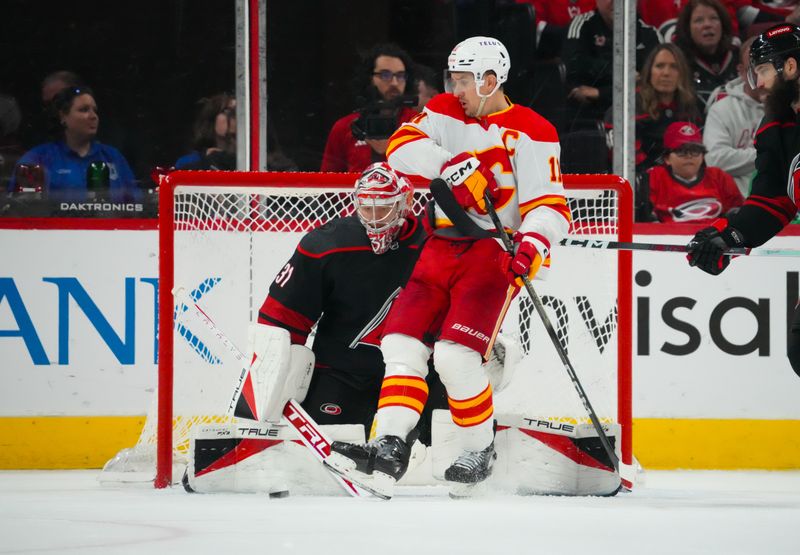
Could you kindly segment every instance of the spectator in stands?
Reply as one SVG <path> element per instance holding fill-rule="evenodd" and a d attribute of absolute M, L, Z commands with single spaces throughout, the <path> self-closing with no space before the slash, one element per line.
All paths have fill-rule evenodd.
<path fill-rule="evenodd" d="M 751 89 L 746 75 L 749 67 L 749 49 L 755 37 L 751 37 L 742 47 L 738 69 L 739 76 L 711 94 L 704 132 L 704 143 L 708 151 L 706 158 L 707 163 L 720 168 L 733 176 L 740 191 L 745 198 L 749 193 L 751 178 L 755 170 L 755 162 L 756 152 L 754 144 L 755 134 L 764 115 L 763 99 L 765 91 Z"/>
<path fill-rule="evenodd" d="M 688 61 L 696 94 L 698 98 L 700 107 L 704 110 L 709 97 L 713 90 L 737 76 L 738 49 L 733 44 L 734 37 L 729 13 L 718 0 L 690 0 L 681 12 L 677 23 L 675 41 L 683 51 Z"/>
<path fill-rule="evenodd" d="M 60 70 L 48 74 L 42 79 L 40 90 L 41 106 L 40 110 L 30 115 L 26 114 L 20 132 L 20 139 L 23 145 L 27 148 L 46 142 L 51 138 L 51 124 L 52 116 L 50 108 L 50 104 L 56 94 L 69 87 L 80 87 L 85 84 L 76 73 L 68 70 Z"/>
<path fill-rule="evenodd" d="M 382 44 L 374 47 L 364 57 L 355 77 L 355 89 L 361 97 L 359 110 L 341 118 L 334 123 L 327 140 L 321 165 L 321 172 L 361 172 L 373 163 L 384 161 L 388 138 L 398 126 L 414 117 L 417 113 L 405 95 L 407 84 L 416 82 L 413 73 L 414 65 L 410 56 L 398 46 L 393 44 Z"/>
<path fill-rule="evenodd" d="M 25 153 L 18 161 L 17 168 L 39 166 L 44 170 L 43 193 L 51 199 L 81 201 L 87 199 L 90 186 L 100 195 L 109 195 L 114 202 L 126 202 L 140 199 L 141 195 L 128 163 L 120 152 L 114 147 L 100 143 L 96 139 L 99 123 L 98 111 L 93 92 L 87 87 L 68 87 L 54 96 L 50 105 L 50 111 L 54 140 L 37 146 Z M 16 189 L 16 176 L 12 176 L 9 188 L 12 192 Z"/>
<path fill-rule="evenodd" d="M 11 174 L 12 169 L 23 151 L 17 136 L 22 117 L 20 108 L 15 98 L 12 96 L 4 94 L 0 94 L 0 190 L 6 190 Z"/>
<path fill-rule="evenodd" d="M 563 43 L 567 35 L 567 30 L 574 19 L 581 14 L 591 12 L 595 7 L 595 0 L 515 0 L 519 3 L 528 3 L 533 6 L 536 23 L 536 58 L 548 60 L 560 57 Z"/>
<path fill-rule="evenodd" d="M 675 29 L 681 10 L 685 7 L 689 0 L 638 0 L 637 5 L 640 17 L 648 24 L 657 27 L 665 42 L 671 42 L 674 37 Z M 739 4 L 749 4 L 751 0 L 720 0 L 726 9 L 731 20 L 733 34 L 738 36 L 739 30 L 736 14 Z"/>
<path fill-rule="evenodd" d="M 42 105 L 47 107 L 56 95 L 65 89 L 71 87 L 77 87 L 82 85 L 82 79 L 74 72 L 67 70 L 59 70 L 46 75 L 41 84 L 41 95 Z"/>
<path fill-rule="evenodd" d="M 595 127 L 602 120 L 612 101 L 613 61 L 613 0 L 596 0 L 596 10 L 578 16 L 571 23 L 563 50 L 563 58 L 566 68 L 566 75 L 568 90 L 568 130 Z M 660 42 L 660 36 L 656 30 L 637 19 L 636 70 L 640 70 L 648 53 Z"/>
<path fill-rule="evenodd" d="M 432 68 L 418 63 L 415 67 L 416 83 L 416 88 L 418 99 L 415 110 L 421 112 L 429 100 L 434 96 L 441 93 L 443 90 L 441 83 L 441 73 L 437 73 Z"/>
<path fill-rule="evenodd" d="M 175 163 L 175 169 L 208 170 L 236 170 L 236 100 L 233 95 L 226 93 L 221 93 L 210 97 L 201 99 L 198 103 L 200 108 L 194 123 L 192 141 L 193 151 L 179 158 Z"/>
<path fill-rule="evenodd" d="M 635 126 L 636 168 L 638 174 L 659 163 L 664 150 L 663 141 L 664 133 L 671 123 L 681 120 L 700 123 L 700 113 L 696 105 L 696 100 L 689 76 L 688 65 L 681 51 L 676 45 L 662 42 L 648 56 L 642 68 L 640 84 L 636 94 L 636 119 Z M 611 129 L 613 115 L 610 108 L 606 115 L 606 129 Z"/>
<path fill-rule="evenodd" d="M 795 24 L 800 24 L 800 2 L 796 0 L 728 0 L 737 7 L 736 13 L 740 26 L 746 30 L 746 36 L 754 36 L 774 25 L 783 21 Z"/>
<path fill-rule="evenodd" d="M 739 207 L 744 200 L 731 176 L 719 168 L 706 166 L 704 159 L 705 150 L 700 129 L 691 122 L 679 121 L 673 123 L 667 128 L 664 138 L 665 155 L 664 163 L 653 167 L 637 178 L 636 190 L 637 208 L 637 221 L 685 222 L 710 221 Z"/>

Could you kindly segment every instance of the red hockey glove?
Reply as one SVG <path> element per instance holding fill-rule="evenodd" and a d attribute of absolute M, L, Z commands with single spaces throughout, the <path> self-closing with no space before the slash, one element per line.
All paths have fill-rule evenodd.
<path fill-rule="evenodd" d="M 727 225 L 727 220 L 719 219 L 711 226 L 700 230 L 687 245 L 688 251 L 687 258 L 691 267 L 695 266 L 712 275 L 718 275 L 727 268 L 732 257 L 723 254 L 731 247 L 744 247 L 744 239 L 740 232 Z"/>
<path fill-rule="evenodd" d="M 516 233 L 514 236 L 514 242 L 518 244 L 515 250 L 516 254 L 512 257 L 510 253 L 505 253 L 503 267 L 509 283 L 520 287 L 524 286 L 523 277 L 527 277 L 530 281 L 534 278 L 544 260 L 547 256 L 548 249 L 546 243 L 542 241 L 543 238 L 537 234 L 526 234 Z"/>
<path fill-rule="evenodd" d="M 477 207 L 485 211 L 484 191 L 488 191 L 490 197 L 494 202 L 499 196 L 499 188 L 490 169 L 469 153 L 464 152 L 452 158 L 442 166 L 440 173 L 443 179 L 449 184 L 458 203 L 464 208 Z"/>

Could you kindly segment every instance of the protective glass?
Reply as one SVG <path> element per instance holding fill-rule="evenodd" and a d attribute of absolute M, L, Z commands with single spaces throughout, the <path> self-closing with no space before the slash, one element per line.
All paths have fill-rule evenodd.
<path fill-rule="evenodd" d="M 772 79 L 780 73 L 780 70 L 775 67 L 774 62 L 767 62 L 755 66 L 751 65 L 748 69 L 747 74 L 748 83 L 752 89 L 756 89 L 760 77 L 762 82 L 768 81 Z"/>

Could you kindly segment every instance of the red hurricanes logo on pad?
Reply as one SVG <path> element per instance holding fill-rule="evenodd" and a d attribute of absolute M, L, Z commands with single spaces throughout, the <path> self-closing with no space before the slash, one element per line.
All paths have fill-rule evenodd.
<path fill-rule="evenodd" d="M 336 404 L 332 403 L 326 403 L 320 406 L 320 411 L 326 414 L 336 416 L 341 414 L 342 410 L 340 406 Z"/>

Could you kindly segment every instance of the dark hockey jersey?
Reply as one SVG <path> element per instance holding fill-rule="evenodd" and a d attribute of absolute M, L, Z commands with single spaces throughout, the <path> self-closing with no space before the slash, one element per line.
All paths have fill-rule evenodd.
<path fill-rule="evenodd" d="M 798 170 L 798 159 L 800 155 L 800 115 L 794 114 L 794 120 L 765 118 L 755 136 L 756 158 L 756 174 L 753 180 L 751 192 L 739 211 L 728 218 L 729 225 L 741 232 L 748 247 L 757 247 L 764 243 L 784 228 L 796 214 L 800 201 L 794 186 L 799 177 L 795 176 Z"/>
<path fill-rule="evenodd" d="M 378 345 L 384 319 L 394 299 L 410 275 L 426 236 L 421 223 L 416 217 L 409 217 L 398 239 L 398 248 L 379 255 L 373 252 L 364 228 L 356 217 L 337 218 L 310 232 L 303 237 L 291 258 L 271 284 L 268 295 L 259 312 L 258 322 L 282 327 L 290 332 L 292 343 L 304 344 L 313 325 L 317 323 L 313 344 L 317 368 L 330 368 L 356 376 L 383 376 L 384 366 Z"/>

